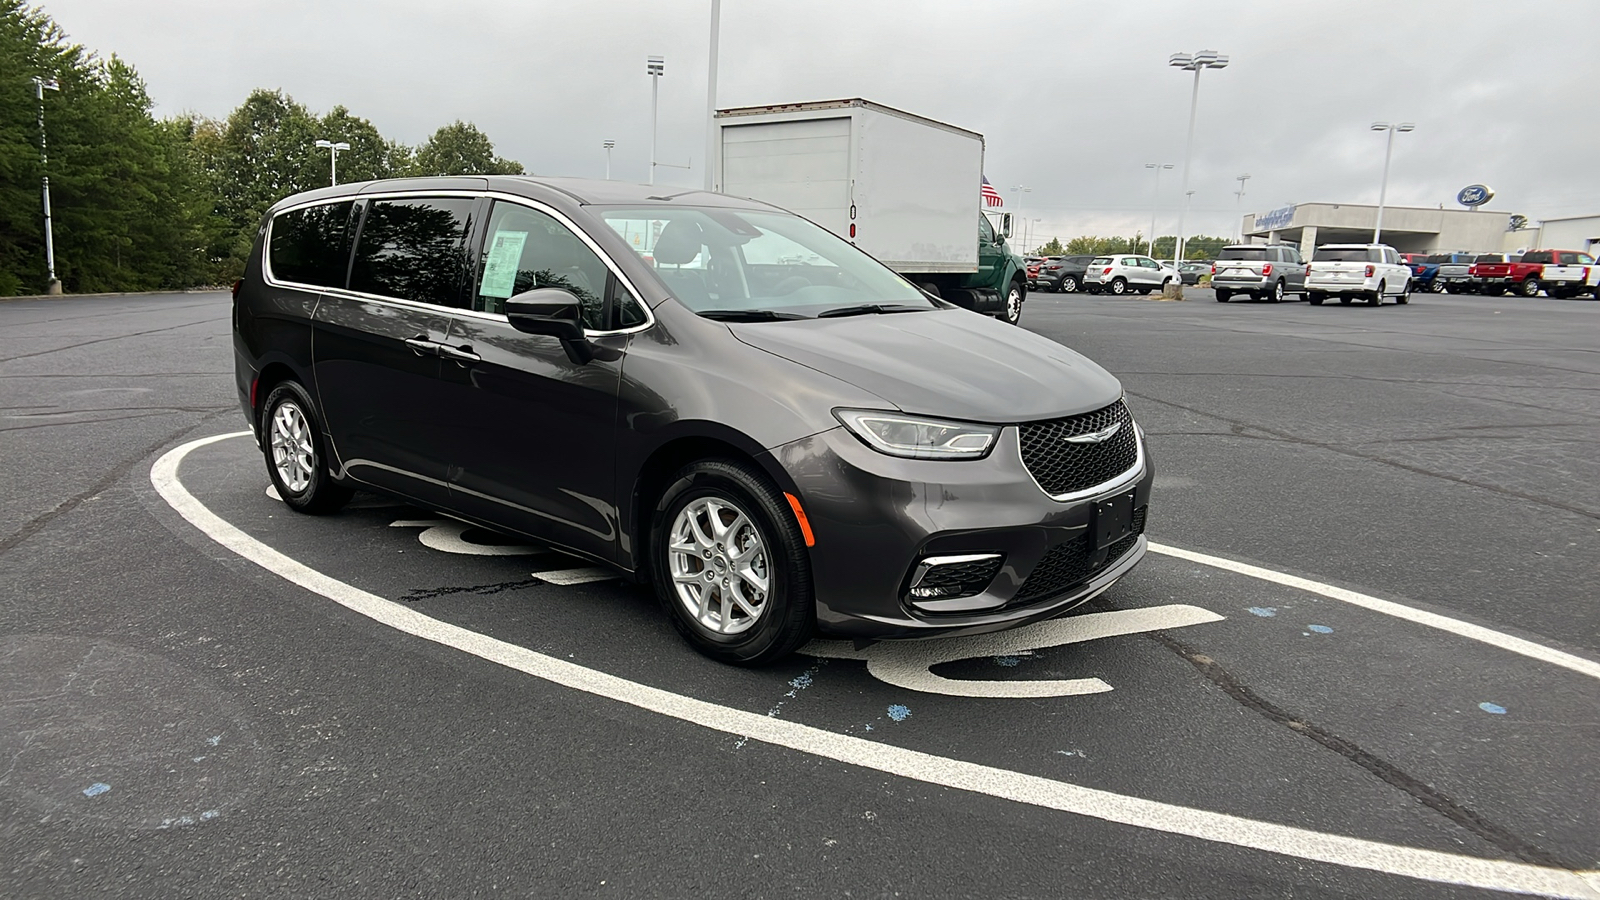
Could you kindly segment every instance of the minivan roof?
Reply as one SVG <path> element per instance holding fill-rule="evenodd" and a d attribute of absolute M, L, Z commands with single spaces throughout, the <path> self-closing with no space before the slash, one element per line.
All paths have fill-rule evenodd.
<path fill-rule="evenodd" d="M 666 204 L 755 209 L 776 209 L 772 205 L 761 201 L 677 186 L 635 184 L 621 181 L 559 177 L 494 175 L 490 176 L 448 176 L 387 179 L 349 183 L 302 192 L 280 200 L 272 209 L 312 201 L 378 193 L 442 190 L 496 191 L 550 201 L 552 193 L 562 195 L 562 199 L 582 205 L 649 205 Z"/>

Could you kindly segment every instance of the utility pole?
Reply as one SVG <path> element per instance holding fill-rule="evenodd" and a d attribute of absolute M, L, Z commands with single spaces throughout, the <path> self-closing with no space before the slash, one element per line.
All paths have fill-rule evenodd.
<path fill-rule="evenodd" d="M 606 153 L 606 180 L 611 180 L 611 167 L 612 151 L 615 146 L 615 140 L 604 140 L 603 147 Z"/>
<path fill-rule="evenodd" d="M 657 165 L 657 140 L 658 96 L 659 80 L 664 74 L 664 58 L 660 56 L 648 56 L 647 61 L 647 71 L 651 79 L 652 87 L 651 126 L 651 140 L 649 184 L 654 185 Z"/>
<path fill-rule="evenodd" d="M 43 226 L 45 241 L 48 276 L 47 293 L 51 295 L 62 295 L 62 286 L 57 276 L 53 240 L 52 215 L 48 174 L 47 142 L 44 115 L 44 90 L 60 91 L 59 84 L 56 80 L 36 76 L 32 79 L 36 90 L 38 105 L 38 121 L 40 137 L 42 188 Z"/>
<path fill-rule="evenodd" d="M 718 132 L 716 120 L 716 98 L 718 75 L 720 21 L 721 0 L 711 0 L 710 36 L 709 45 L 707 103 L 707 126 L 704 185 L 707 191 L 715 191 L 715 162 L 717 158 L 717 151 Z"/>

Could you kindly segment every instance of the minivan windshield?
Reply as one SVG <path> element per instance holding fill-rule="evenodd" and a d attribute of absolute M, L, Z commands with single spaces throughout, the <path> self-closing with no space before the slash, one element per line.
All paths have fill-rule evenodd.
<path fill-rule="evenodd" d="M 1343 248 L 1335 247 L 1318 247 L 1312 260 L 1319 261 L 1376 262 L 1381 261 L 1379 252 L 1375 249 L 1360 247 Z"/>
<path fill-rule="evenodd" d="M 599 216 L 646 261 L 673 295 L 688 308 L 711 319 L 764 320 L 920 311 L 940 307 L 915 286 L 830 232 L 798 216 L 772 211 L 660 206 L 647 208 L 599 208 Z"/>

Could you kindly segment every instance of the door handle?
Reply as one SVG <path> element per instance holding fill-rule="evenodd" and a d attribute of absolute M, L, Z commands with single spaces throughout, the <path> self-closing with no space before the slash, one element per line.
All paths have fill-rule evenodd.
<path fill-rule="evenodd" d="M 419 356 L 440 356 L 440 345 L 436 342 L 431 340 L 425 335 L 419 335 L 415 338 L 407 339 L 403 342 Z"/>
<path fill-rule="evenodd" d="M 472 351 L 471 345 L 462 345 L 457 348 L 450 347 L 446 345 L 437 345 L 437 351 L 440 356 L 451 359 L 464 364 L 476 363 L 481 361 L 481 356 Z"/>

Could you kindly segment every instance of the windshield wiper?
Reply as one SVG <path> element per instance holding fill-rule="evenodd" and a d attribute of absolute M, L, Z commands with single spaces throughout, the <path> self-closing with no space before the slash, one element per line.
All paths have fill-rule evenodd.
<path fill-rule="evenodd" d="M 782 312 L 768 309 L 715 309 L 700 311 L 696 314 L 702 317 L 718 321 L 749 322 L 803 319 L 807 317 L 798 314 Z"/>
<path fill-rule="evenodd" d="M 921 306 L 888 304 L 864 304 L 855 306 L 840 307 L 826 310 L 817 314 L 817 318 L 852 316 L 868 314 L 884 314 L 904 312 L 924 311 L 930 308 Z"/>

